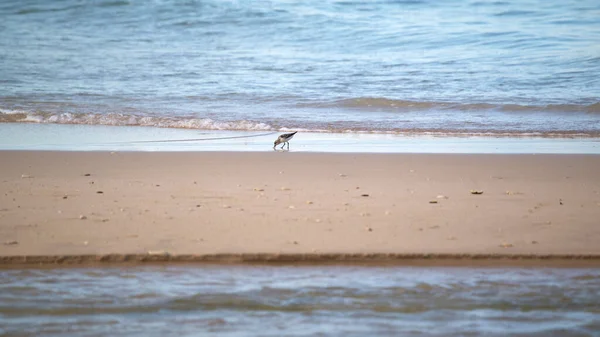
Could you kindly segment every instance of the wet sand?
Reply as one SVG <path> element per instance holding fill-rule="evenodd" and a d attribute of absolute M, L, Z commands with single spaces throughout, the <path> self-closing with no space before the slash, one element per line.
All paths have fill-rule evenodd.
<path fill-rule="evenodd" d="M 272 261 L 281 263 L 304 262 L 383 262 L 387 260 L 510 259 L 546 260 L 552 258 L 594 260 L 600 257 L 600 155 L 361 154 L 194 152 L 186 153 L 1 151 L 0 192 L 0 263 L 64 263 L 169 261 L 248 262 Z"/>

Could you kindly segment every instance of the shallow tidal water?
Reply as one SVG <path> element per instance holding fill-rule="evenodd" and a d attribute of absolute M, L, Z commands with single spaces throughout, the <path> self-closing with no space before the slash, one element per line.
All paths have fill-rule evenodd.
<path fill-rule="evenodd" d="M 0 335 L 39 336 L 43 335 L 98 336 L 102 335 L 151 336 L 177 335 L 192 336 L 213 334 L 223 336 L 312 336 L 316 335 L 359 336 L 373 335 L 384 336 L 503 336 L 507 335 L 538 336 L 597 336 L 600 330 L 600 269 L 541 268 L 391 267 L 319 266 L 216 266 L 180 265 L 91 268 L 11 269 L 0 271 Z"/>

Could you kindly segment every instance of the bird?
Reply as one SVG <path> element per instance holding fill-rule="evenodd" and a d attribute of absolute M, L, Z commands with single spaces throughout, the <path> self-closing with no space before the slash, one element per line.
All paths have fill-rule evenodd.
<path fill-rule="evenodd" d="M 289 149 L 289 142 L 297 132 L 297 131 L 290 133 L 282 134 L 278 137 L 274 143 L 273 149 L 275 150 L 277 145 L 283 143 L 283 144 L 281 148 L 282 150 L 287 142 L 288 151 Z"/>

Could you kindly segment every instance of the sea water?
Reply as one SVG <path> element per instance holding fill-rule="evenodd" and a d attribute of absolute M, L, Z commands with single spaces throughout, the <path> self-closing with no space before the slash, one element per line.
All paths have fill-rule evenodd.
<path fill-rule="evenodd" d="M 537 268 L 395 267 L 309 266 L 287 267 L 182 265 L 178 266 L 157 266 L 0 270 L 0 335 L 37 336 L 109 336 L 113 335 L 160 336 L 170 335 L 187 336 L 215 335 L 224 336 L 375 336 L 598 336 L 600 332 L 600 269 Z"/>
<path fill-rule="evenodd" d="M 303 1 L 235 0 L 93 0 L 26 0 L 0 2 L 0 123 L 46 123 L 143 126 L 215 130 L 269 131 L 298 130 L 327 132 L 420 133 L 443 135 L 467 134 L 599 137 L 600 129 L 600 2 L 596 0 L 567 1 L 547 0 L 504 1 L 352 0 L 307 0 Z"/>

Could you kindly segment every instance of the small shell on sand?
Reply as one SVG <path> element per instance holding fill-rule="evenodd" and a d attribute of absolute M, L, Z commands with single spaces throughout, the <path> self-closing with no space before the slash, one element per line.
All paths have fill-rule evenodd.
<path fill-rule="evenodd" d="M 14 240 L 12 241 L 6 241 L 5 240 L 4 245 L 17 245 L 18 243 L 19 242 Z"/>
<path fill-rule="evenodd" d="M 499 246 L 503 248 L 508 248 L 513 247 L 513 244 L 507 243 L 503 243 Z"/>
<path fill-rule="evenodd" d="M 295 206 L 291 205 L 287 208 L 291 209 L 295 209 Z"/>
<path fill-rule="evenodd" d="M 252 190 L 257 191 L 261 192 L 265 190 L 261 188 L 255 188 Z"/>
<path fill-rule="evenodd" d="M 440 199 L 448 199 L 448 197 L 444 195 L 437 195 L 437 197 L 435 198 Z"/>
<path fill-rule="evenodd" d="M 314 203 L 311 201 L 306 201 L 306 204 L 310 204 L 309 205 Z"/>
<path fill-rule="evenodd" d="M 292 190 L 290 188 L 286 187 L 281 187 L 282 192 L 283 191 L 287 191 Z"/>
<path fill-rule="evenodd" d="M 370 227 L 368 226 L 364 228 L 366 229 L 364 230 L 371 232 L 374 230 Z"/>
<path fill-rule="evenodd" d="M 231 208 L 231 206 L 227 205 L 222 205 L 222 208 L 227 209 Z"/>
<path fill-rule="evenodd" d="M 33 178 L 33 176 L 26 174 L 22 174 L 21 177 L 22 179 Z"/>
<path fill-rule="evenodd" d="M 158 250 L 154 251 L 150 250 L 146 253 L 149 255 L 170 255 L 169 252 L 162 250 Z"/>
<path fill-rule="evenodd" d="M 369 197 L 369 194 L 361 194 L 361 197 Z"/>
<path fill-rule="evenodd" d="M 80 215 L 79 218 L 79 219 L 84 220 L 88 219 L 86 218 L 88 217 L 84 215 Z"/>
<path fill-rule="evenodd" d="M 476 195 L 478 195 L 483 194 L 483 190 L 470 190 L 470 193 Z"/>
<path fill-rule="evenodd" d="M 436 200 L 430 200 L 429 203 L 432 204 L 436 204 L 439 202 Z"/>

